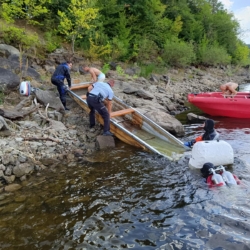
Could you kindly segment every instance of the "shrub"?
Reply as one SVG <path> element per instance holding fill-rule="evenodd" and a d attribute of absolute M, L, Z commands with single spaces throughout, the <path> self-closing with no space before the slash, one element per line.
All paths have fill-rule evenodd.
<path fill-rule="evenodd" d="M 95 43 L 90 37 L 89 41 L 90 43 L 90 47 L 89 49 L 85 51 L 84 55 L 89 58 L 93 60 L 98 60 L 96 59 L 104 58 L 110 55 L 111 53 L 111 45 L 109 43 L 105 45 L 101 45 L 95 44 Z"/>
<path fill-rule="evenodd" d="M 204 46 L 201 50 L 199 47 L 198 52 L 200 56 L 200 63 L 204 64 L 205 65 L 215 66 L 221 64 L 221 65 L 225 65 L 230 64 L 231 60 L 231 57 L 224 48 L 217 45 L 209 45 L 205 47 Z"/>
<path fill-rule="evenodd" d="M 105 74 L 110 70 L 110 65 L 107 63 L 106 62 L 103 66 L 101 71 Z"/>
<path fill-rule="evenodd" d="M 2 33 L 2 38 L 4 42 L 5 43 L 11 45 L 15 47 L 21 47 L 24 51 L 29 49 L 29 48 L 38 46 L 40 44 L 38 36 L 36 33 L 32 33 L 32 34 L 26 32 L 25 29 L 21 29 L 11 25 L 9 26 L 3 26 Z"/>
<path fill-rule="evenodd" d="M 154 61 L 157 56 L 158 58 L 159 50 L 159 49 L 155 42 L 146 38 L 143 38 L 141 37 L 136 39 L 137 41 L 135 45 L 134 46 L 133 57 L 140 63 L 145 64 L 149 62 L 150 61 Z"/>
<path fill-rule="evenodd" d="M 163 60 L 169 65 L 171 66 L 182 67 L 189 65 L 194 62 L 196 57 L 194 52 L 193 45 L 190 43 L 186 43 L 182 41 L 175 40 L 171 41 L 170 40 L 165 43 L 164 48 L 162 55 Z"/>
<path fill-rule="evenodd" d="M 52 34 L 54 33 L 50 32 L 45 32 L 44 36 L 46 43 L 45 47 L 47 52 L 50 53 L 56 50 L 60 45 L 60 43 L 56 41 L 58 40 L 56 36 Z"/>

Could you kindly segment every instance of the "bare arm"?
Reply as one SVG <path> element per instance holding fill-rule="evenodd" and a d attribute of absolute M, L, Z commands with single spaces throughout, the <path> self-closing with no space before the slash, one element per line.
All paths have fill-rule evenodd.
<path fill-rule="evenodd" d="M 88 87 L 88 92 L 90 92 L 94 87 L 91 85 Z"/>
<path fill-rule="evenodd" d="M 111 114 L 112 110 L 112 101 L 108 100 L 107 101 L 106 99 L 105 104 L 108 110 L 109 114 Z"/>
<path fill-rule="evenodd" d="M 90 69 L 89 72 L 91 75 L 92 79 L 91 79 L 93 82 L 94 84 L 97 80 L 97 77 L 95 71 L 92 69 Z"/>

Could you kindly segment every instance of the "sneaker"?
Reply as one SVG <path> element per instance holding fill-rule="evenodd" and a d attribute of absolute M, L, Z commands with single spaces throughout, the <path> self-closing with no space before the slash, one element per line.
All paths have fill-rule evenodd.
<path fill-rule="evenodd" d="M 67 111 L 71 110 L 69 108 L 65 107 L 65 110 Z"/>
<path fill-rule="evenodd" d="M 107 136 L 114 136 L 114 134 L 109 131 L 106 131 L 105 133 L 104 131 L 102 135 Z"/>

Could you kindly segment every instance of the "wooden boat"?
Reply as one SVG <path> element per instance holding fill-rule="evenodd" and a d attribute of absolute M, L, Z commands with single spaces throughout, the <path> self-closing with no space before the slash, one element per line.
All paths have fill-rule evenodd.
<path fill-rule="evenodd" d="M 227 96 L 222 94 L 222 92 L 206 92 L 208 93 L 188 94 L 188 101 L 200 109 L 204 112 L 212 116 L 219 116 L 239 118 L 250 118 L 250 92 L 239 92 L 234 96 Z"/>
<path fill-rule="evenodd" d="M 175 159 L 179 156 L 183 154 L 186 149 L 183 143 L 178 139 L 168 132 L 151 120 L 133 108 L 126 105 L 123 101 L 116 97 L 114 97 L 112 103 L 113 101 L 110 123 L 110 129 L 113 134 L 122 141 L 126 143 L 143 149 L 144 150 L 159 154 L 164 156 L 170 159 Z M 70 97 L 76 101 L 86 112 L 90 112 L 86 101 L 86 97 L 87 87 L 90 85 L 87 83 L 82 83 L 80 84 L 74 84 L 69 92 Z M 101 116 L 96 112 L 96 119 L 103 125 L 103 120 Z"/>

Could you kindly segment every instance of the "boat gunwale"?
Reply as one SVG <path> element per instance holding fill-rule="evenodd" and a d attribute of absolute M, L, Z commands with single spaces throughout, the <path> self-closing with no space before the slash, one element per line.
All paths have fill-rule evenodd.
<path fill-rule="evenodd" d="M 162 156 L 163 156 L 171 160 L 173 160 L 173 158 L 168 155 L 164 154 L 157 150 L 129 131 L 123 127 L 116 121 L 112 118 L 111 117 L 110 121 L 113 125 L 117 127 L 125 133 L 129 135 L 131 137 L 136 141 L 146 148 L 150 151 Z M 118 103 L 121 103 L 127 107 L 132 108 L 136 114 L 137 113 L 140 117 L 141 116 L 149 123 L 149 127 L 152 124 L 162 131 L 162 132 L 166 134 L 166 138 L 168 136 L 175 140 L 175 142 L 179 145 L 177 146 L 182 146 L 186 151 L 186 149 L 183 142 L 176 138 L 167 131 L 154 122 L 150 120 L 145 116 L 138 111 L 134 109 L 135 108 L 129 106 L 117 97 L 114 97 Z M 87 102 L 86 100 L 81 98 L 80 96 L 73 92 L 74 91 L 69 90 L 69 92 L 72 96 L 76 98 L 85 105 L 87 106 Z M 169 139 L 168 142 L 170 142 Z"/>

